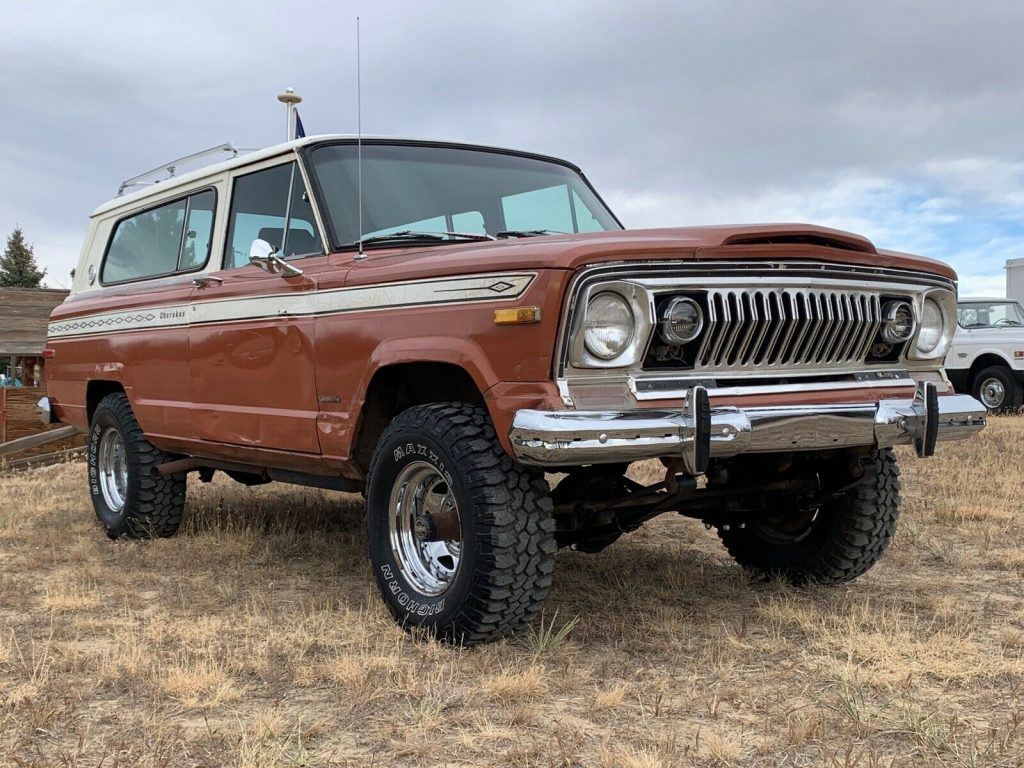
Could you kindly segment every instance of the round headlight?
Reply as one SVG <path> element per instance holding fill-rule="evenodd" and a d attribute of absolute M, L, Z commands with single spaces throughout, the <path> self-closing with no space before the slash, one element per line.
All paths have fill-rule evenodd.
<path fill-rule="evenodd" d="M 590 353 L 604 360 L 610 360 L 622 354 L 632 339 L 635 326 L 634 315 L 626 299 L 616 293 L 606 291 L 598 294 L 589 302 L 584 323 L 584 343 Z"/>
<path fill-rule="evenodd" d="M 944 319 L 942 311 L 939 305 L 934 299 L 926 298 L 923 304 L 922 312 L 921 325 L 916 344 L 918 353 L 928 354 L 934 351 L 942 339 L 944 328 Z"/>
<path fill-rule="evenodd" d="M 890 301 L 883 306 L 883 322 L 881 332 L 883 339 L 890 344 L 900 344 L 910 339 L 916 329 L 912 307 L 907 301 Z"/>
<path fill-rule="evenodd" d="M 683 345 L 695 339 L 701 332 L 703 325 L 703 314 L 700 307 L 692 298 L 678 297 L 671 300 L 665 307 L 660 324 L 660 335 L 665 342 L 674 345 Z"/>

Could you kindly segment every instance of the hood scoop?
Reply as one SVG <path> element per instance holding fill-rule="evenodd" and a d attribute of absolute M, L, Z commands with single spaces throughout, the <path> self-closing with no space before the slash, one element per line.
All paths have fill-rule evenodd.
<path fill-rule="evenodd" d="M 877 253 L 875 246 L 868 239 L 847 233 L 801 232 L 788 231 L 776 232 L 767 231 L 760 233 L 743 232 L 726 238 L 722 244 L 743 246 L 762 245 L 810 245 L 866 253 Z"/>

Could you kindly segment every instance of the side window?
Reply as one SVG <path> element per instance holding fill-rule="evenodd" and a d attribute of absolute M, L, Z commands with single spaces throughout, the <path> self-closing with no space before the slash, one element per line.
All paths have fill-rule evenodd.
<path fill-rule="evenodd" d="M 262 239 L 283 253 L 285 257 L 317 254 L 322 252 L 307 191 L 295 162 L 237 177 L 234 182 L 226 250 L 223 266 L 227 270 L 247 265 L 251 246 L 254 240 Z"/>
<path fill-rule="evenodd" d="M 115 226 L 100 275 L 101 283 L 108 284 L 168 275 L 181 271 L 189 271 L 202 267 L 209 256 L 216 196 L 214 190 L 205 190 L 194 195 L 167 203 L 121 220 Z"/>

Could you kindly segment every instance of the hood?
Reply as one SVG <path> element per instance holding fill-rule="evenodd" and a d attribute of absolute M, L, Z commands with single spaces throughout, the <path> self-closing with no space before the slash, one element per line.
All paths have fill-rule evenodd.
<path fill-rule="evenodd" d="M 846 264 L 914 270 L 956 279 L 955 271 L 943 262 L 914 255 L 878 249 L 867 238 L 839 230 L 805 224 L 764 224 L 750 225 L 625 230 L 582 234 L 545 236 L 517 239 L 413 248 L 368 250 L 366 260 L 354 264 L 348 280 L 354 283 L 373 282 L 485 271 L 548 268 L 574 270 L 587 265 L 609 262 L 641 260 L 737 260 L 802 259 Z"/>

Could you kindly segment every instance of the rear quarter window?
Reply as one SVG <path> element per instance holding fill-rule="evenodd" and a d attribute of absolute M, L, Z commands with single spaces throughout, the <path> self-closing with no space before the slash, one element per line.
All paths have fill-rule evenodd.
<path fill-rule="evenodd" d="M 120 219 L 114 227 L 101 270 L 100 279 L 102 284 L 120 283 L 201 269 L 209 259 L 213 231 L 216 194 L 211 188 Z"/>

